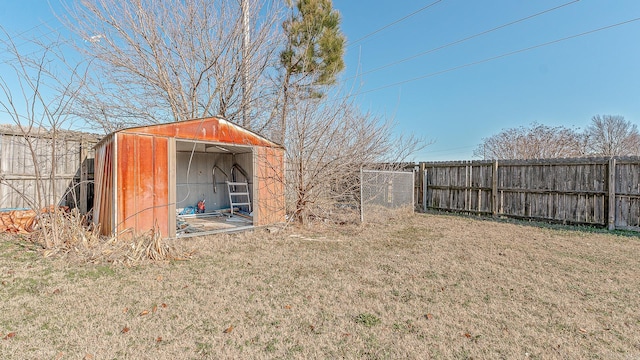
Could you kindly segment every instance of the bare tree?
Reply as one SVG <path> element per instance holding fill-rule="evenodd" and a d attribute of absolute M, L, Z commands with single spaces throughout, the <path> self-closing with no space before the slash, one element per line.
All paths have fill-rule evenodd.
<path fill-rule="evenodd" d="M 598 156 L 612 157 L 613 156 L 636 156 L 640 155 L 640 134 L 636 125 L 629 121 L 625 120 L 623 116 L 615 115 L 596 115 L 591 119 L 591 123 L 587 128 L 585 132 L 587 139 L 587 147 L 590 154 Z"/>
<path fill-rule="evenodd" d="M 108 131 L 127 126 L 175 121 L 206 116 L 219 115 L 253 129 L 263 127 L 273 101 L 267 100 L 276 95 L 272 87 L 261 84 L 270 80 L 268 69 L 277 65 L 277 49 L 281 40 L 278 20 L 281 8 L 263 0 L 223 1 L 195 0 L 82 0 L 66 5 L 67 16 L 62 19 L 83 41 L 77 42 L 77 49 L 94 62 L 91 81 L 80 95 L 80 103 L 73 111 Z"/>
<path fill-rule="evenodd" d="M 583 135 L 574 130 L 560 126 L 552 127 L 536 123 L 532 123 L 530 127 L 522 127 L 504 129 L 499 133 L 483 139 L 482 143 L 474 150 L 474 156 L 486 159 L 532 159 L 577 157 L 585 155 Z"/>
<path fill-rule="evenodd" d="M 94 121 L 108 131 L 134 124 L 167 122 L 210 115 L 221 115 L 232 121 L 251 119 L 247 127 L 278 138 L 285 146 L 288 171 L 286 186 L 292 206 L 289 210 L 297 220 L 303 221 L 319 211 L 321 203 L 354 193 L 358 186 L 356 174 L 364 163 L 395 160 L 421 146 L 418 140 L 410 137 L 402 146 L 396 146 L 391 124 L 359 111 L 352 103 L 338 97 L 326 100 L 335 85 L 336 76 L 342 68 L 343 38 L 338 29 L 339 17 L 328 0 L 299 2 L 290 19 L 285 20 L 281 2 L 267 2 L 263 0 L 248 0 L 249 10 L 241 2 L 198 0 L 79 0 L 76 5 L 67 7 L 70 14 L 66 24 L 84 40 L 77 48 L 95 63 L 95 75 L 81 96 L 75 113 Z M 250 15 L 251 35 L 247 41 L 245 29 L 247 11 Z M 303 15 L 304 10 L 323 15 L 319 17 Z M 321 87 L 325 96 L 322 102 L 317 95 Z M 250 102 L 242 98 L 243 93 L 250 93 Z M 251 112 L 248 117 L 242 108 Z"/>
<path fill-rule="evenodd" d="M 392 166 L 424 147 L 423 140 L 414 137 L 400 138 L 393 135 L 393 124 L 361 111 L 349 100 L 337 97 L 326 101 L 316 99 L 303 102 L 293 110 L 291 123 L 288 129 L 286 158 L 287 170 L 287 195 L 289 211 L 298 222 L 305 222 L 311 217 L 328 218 L 336 202 L 350 202 L 357 205 L 359 196 L 359 171 L 363 166 L 386 163 Z"/>
<path fill-rule="evenodd" d="M 4 63 L 11 69 L 0 77 L 0 114 L 12 122 L 11 131 L 15 135 L 10 142 L 3 144 L 3 151 L 13 151 L 16 157 L 12 163 L 22 171 L 21 178 L 8 179 L 3 175 L 0 179 L 0 185 L 8 187 L 16 194 L 21 197 L 24 204 L 36 213 L 41 220 L 40 225 L 43 230 L 45 247 L 50 247 L 64 239 L 59 238 L 60 231 L 58 222 L 52 220 L 52 214 L 66 186 L 61 187 L 59 173 L 64 163 L 61 159 L 68 155 L 65 146 L 66 137 L 77 133 L 68 130 L 74 126 L 74 118 L 70 115 L 70 111 L 84 82 L 86 74 L 86 65 L 82 63 L 68 63 L 64 44 L 59 38 L 53 39 L 42 38 L 29 42 L 34 50 L 27 55 L 20 52 L 13 38 L 2 29 L 3 37 L 0 42 L 3 48 Z"/>

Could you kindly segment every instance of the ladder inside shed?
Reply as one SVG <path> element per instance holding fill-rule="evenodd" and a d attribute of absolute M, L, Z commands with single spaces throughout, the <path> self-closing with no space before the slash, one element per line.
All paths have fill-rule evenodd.
<path fill-rule="evenodd" d="M 248 184 L 247 182 L 231 182 L 227 181 L 228 193 L 230 202 L 231 214 L 234 214 L 234 206 L 248 206 L 248 212 L 251 213 L 251 203 Z"/>

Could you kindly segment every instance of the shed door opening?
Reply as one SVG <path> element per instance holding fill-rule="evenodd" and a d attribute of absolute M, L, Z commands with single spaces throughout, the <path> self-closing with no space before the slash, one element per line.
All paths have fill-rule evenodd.
<path fill-rule="evenodd" d="M 254 174 L 254 155 L 252 147 L 217 143 L 182 141 L 176 141 L 176 233 L 178 237 L 194 236 L 220 232 L 236 231 L 253 226 Z"/>

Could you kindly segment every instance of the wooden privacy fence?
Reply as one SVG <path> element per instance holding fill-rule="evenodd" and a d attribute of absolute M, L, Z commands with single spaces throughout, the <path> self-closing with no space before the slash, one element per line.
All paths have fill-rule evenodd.
<path fill-rule="evenodd" d="M 37 129 L 27 132 L 13 126 L 2 125 L 0 129 L 0 211 L 15 209 L 30 208 L 34 205 L 42 207 L 52 205 L 64 205 L 78 208 L 83 214 L 92 207 L 93 200 L 93 146 L 100 140 L 97 135 L 71 131 L 58 131 L 54 133 Z"/>
<path fill-rule="evenodd" d="M 420 163 L 419 191 L 421 202 L 425 209 L 432 209 L 512 217 L 577 224 L 602 225 L 612 229 L 622 229 L 640 231 L 640 157 L 619 158 L 590 158 L 578 159 L 475 161 Z"/>

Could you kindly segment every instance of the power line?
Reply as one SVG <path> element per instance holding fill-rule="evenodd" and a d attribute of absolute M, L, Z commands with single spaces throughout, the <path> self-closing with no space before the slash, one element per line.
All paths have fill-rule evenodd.
<path fill-rule="evenodd" d="M 346 79 L 348 80 L 382 70 L 383 69 L 394 66 L 399 64 L 446 48 L 475 38 L 495 31 L 533 18 L 559 9 L 578 2 L 581 0 L 574 0 L 558 6 L 533 14 L 525 17 L 481 32 L 446 44 L 417 54 L 391 63 L 384 65 L 362 73 Z"/>
<path fill-rule="evenodd" d="M 442 1 L 443 0 L 438 0 L 425 6 L 405 16 L 374 31 L 354 41 L 347 44 L 346 47 L 352 46 L 353 45 L 382 31 L 415 15 L 433 6 Z"/>
<path fill-rule="evenodd" d="M 37 29 L 37 28 L 47 24 L 48 22 L 49 21 L 44 21 L 39 24 L 32 27 L 17 34 L 13 35 L 15 37 L 20 37 L 25 34 L 34 30 Z M 5 31 L 5 34 L 6 32 L 9 36 L 8 32 Z"/>
<path fill-rule="evenodd" d="M 364 94 L 377 91 L 391 87 L 397 86 L 423 79 L 465 68 L 495 60 L 542 47 L 554 44 L 579 37 L 630 23 L 640 20 L 640 17 L 614 24 L 588 31 L 574 35 L 551 41 L 540 44 L 517 50 L 499 55 L 481 60 L 457 66 L 406 80 L 390 84 L 369 90 L 363 91 L 356 94 L 346 96 L 346 98 Z"/>
<path fill-rule="evenodd" d="M 25 54 L 18 53 L 18 55 L 23 58 L 28 58 L 34 55 L 38 54 L 42 52 L 50 52 L 49 50 L 44 48 Z M 30 43 L 33 45 L 40 46 L 38 43 L 33 40 L 28 40 L 19 44 L 14 44 L 10 46 L 17 51 L 18 48 Z M 56 32 L 62 28 L 62 26 L 50 30 L 50 31 L 41 35 L 39 36 L 43 37 Z M 1 62 L 5 64 L 10 64 L 13 60 L 5 60 Z M 5 43 L 10 44 L 9 42 L 0 41 L 0 43 Z"/>
<path fill-rule="evenodd" d="M 37 29 L 38 28 L 46 25 L 49 26 L 49 31 L 38 36 L 41 37 L 48 35 L 57 31 L 62 27 L 60 26 L 55 28 L 51 28 L 50 21 L 55 19 L 51 18 L 50 20 L 43 21 L 39 24 L 32 27 L 17 34 L 13 35 L 9 34 L 6 30 L 0 27 L 6 35 L 10 38 L 20 38 L 24 35 Z M 20 47 L 27 44 L 33 42 L 30 40 L 26 40 L 19 44 L 16 44 L 16 47 Z"/>
<path fill-rule="evenodd" d="M 466 146 L 451 148 L 436 150 L 428 150 L 428 149 L 422 152 L 429 153 L 443 153 L 458 152 L 458 150 L 462 150 L 474 148 L 477 147 L 474 145 L 472 146 Z"/>

